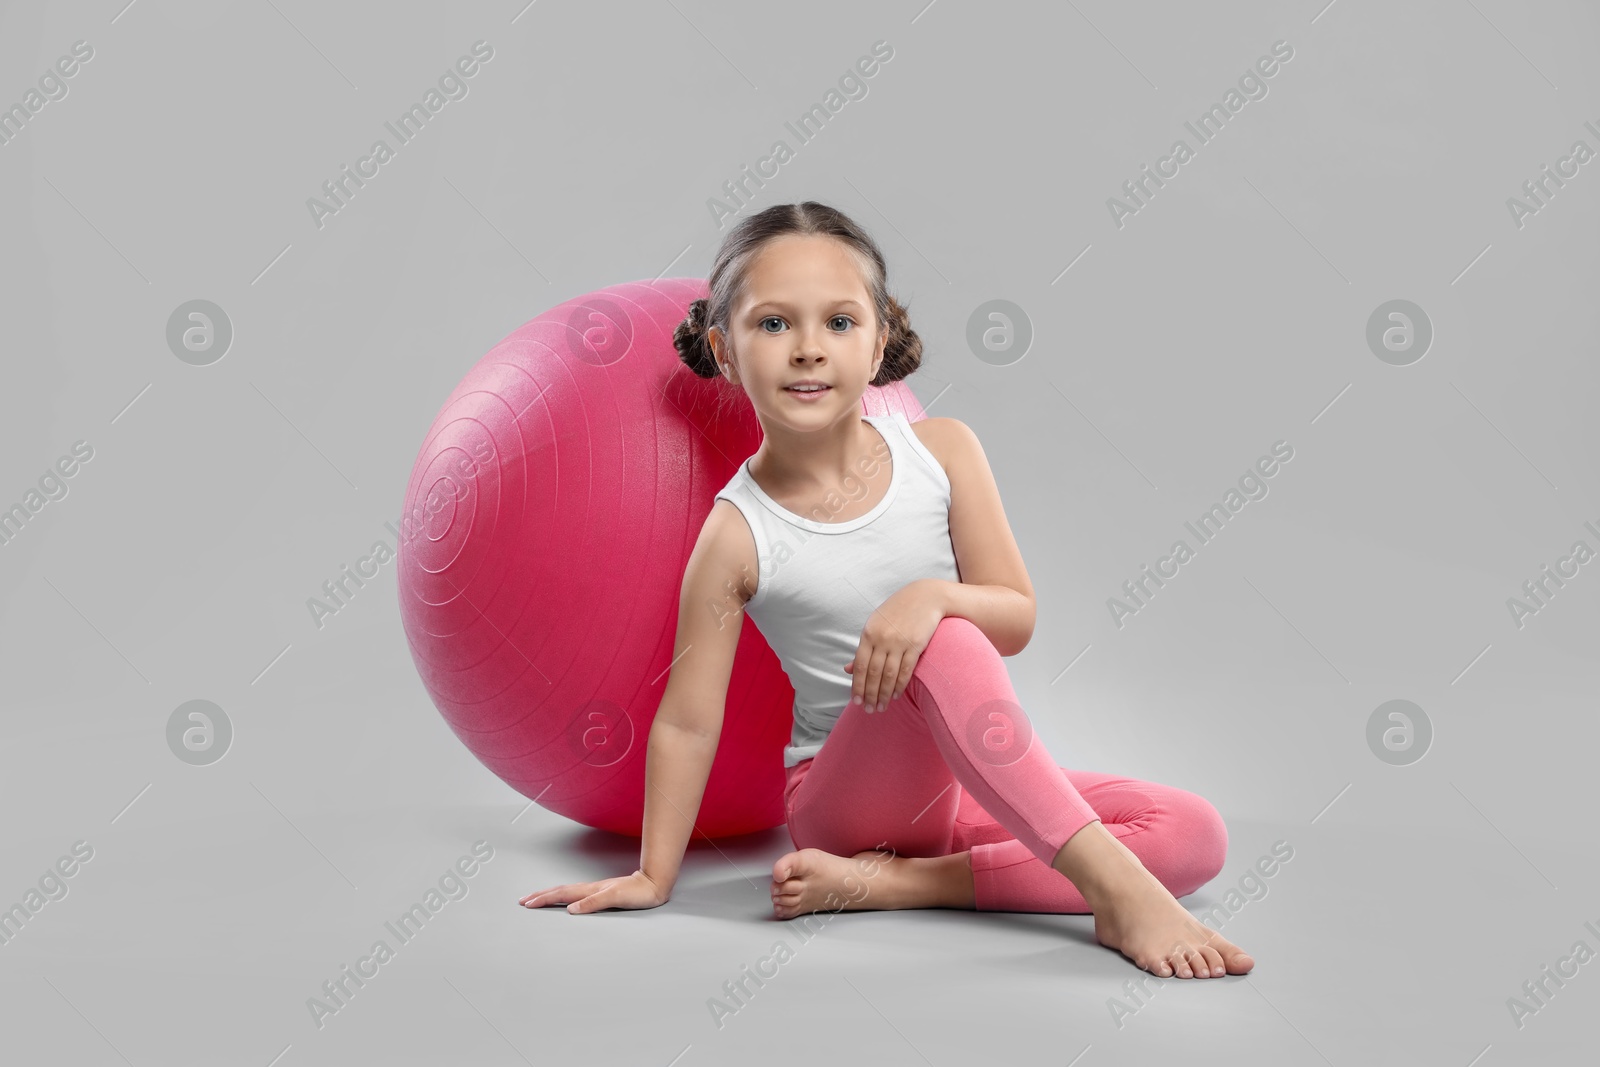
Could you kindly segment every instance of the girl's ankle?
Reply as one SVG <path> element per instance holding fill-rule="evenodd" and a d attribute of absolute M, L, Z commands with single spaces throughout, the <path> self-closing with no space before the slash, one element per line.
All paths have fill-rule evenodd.
<path fill-rule="evenodd" d="M 1126 886 L 1128 877 L 1134 873 L 1128 866 L 1139 867 L 1138 862 L 1099 821 L 1095 820 L 1074 834 L 1057 854 L 1053 866 L 1074 884 L 1091 908 L 1113 902 Z"/>

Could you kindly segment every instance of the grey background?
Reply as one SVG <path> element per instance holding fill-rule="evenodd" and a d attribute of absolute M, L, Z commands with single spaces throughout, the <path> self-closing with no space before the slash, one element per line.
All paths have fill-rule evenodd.
<path fill-rule="evenodd" d="M 1505 602 L 1600 522 L 1595 426 L 1600 163 L 1590 162 L 1519 229 L 1505 203 L 1600 122 L 1596 9 L 1580 2 L 1112 4 L 809 3 L 788 8 L 710 2 L 398 4 L 12 3 L 0 12 L 0 106 L 13 104 L 79 39 L 95 54 L 0 152 L 1 506 L 11 507 L 80 439 L 95 455 L 0 553 L 1 907 L 20 900 L 77 840 L 95 854 L 0 952 L 5 1059 L 83 1064 L 590 1063 L 969 1063 L 1553 1063 L 1593 1056 L 1594 963 L 1518 1028 L 1506 1002 L 1600 925 L 1593 827 L 1600 563 L 1591 562 L 1519 629 Z M 399 622 L 392 565 L 319 631 L 304 601 L 388 532 L 421 439 L 453 385 L 500 337 L 559 301 L 620 281 L 705 273 L 722 234 L 706 202 L 782 137 L 796 152 L 750 206 L 818 198 L 848 211 L 880 239 L 928 354 L 910 384 L 932 414 L 962 418 L 982 438 L 1039 596 L 1038 631 L 1009 667 L 1022 702 L 1060 763 L 1172 783 L 1212 799 L 1231 829 L 1227 868 L 1184 905 L 1203 911 L 1283 840 L 1295 854 L 1221 930 L 1258 959 L 1250 977 L 1166 984 L 1119 1027 L 1108 1004 L 1140 970 L 1094 943 L 1088 917 L 871 911 L 835 917 L 720 1030 L 705 1002 L 795 928 L 772 920 L 766 887 L 786 831 L 695 847 L 665 908 L 577 917 L 515 906 L 532 889 L 632 871 L 638 846 L 527 805 L 456 742 L 415 677 Z M 1280 439 L 1296 451 L 1257 500 L 1120 629 L 1105 604 Z M 305 204 L 480 38 L 495 57 L 337 216 L 315 227 Z M 495 858 L 321 1030 L 305 1005 L 479 839 Z M 1280 39 L 1295 49 L 1267 87 L 1120 229 L 1105 206 Z M 1392 367 L 1366 346 L 1368 315 L 1394 298 L 1423 307 L 1436 336 L 1420 362 Z M 197 368 L 166 347 L 168 316 L 195 298 L 218 303 L 235 330 L 225 358 Z M 167 749 L 168 716 L 195 698 L 223 707 L 235 733 L 223 760 L 194 767 Z M 1367 747 L 1368 717 L 1389 699 L 1415 701 L 1434 729 L 1425 759 L 1395 767 Z M 1024 308 L 1035 336 L 1025 357 L 1000 367 L 966 347 L 968 316 L 992 298 Z M 799 146 L 785 128 L 881 39 L 895 54 L 813 142 Z"/>

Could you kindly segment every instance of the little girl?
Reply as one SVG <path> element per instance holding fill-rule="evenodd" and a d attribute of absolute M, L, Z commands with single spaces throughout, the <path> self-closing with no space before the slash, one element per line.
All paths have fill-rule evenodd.
<path fill-rule="evenodd" d="M 1002 659 L 1027 646 L 1035 621 L 1035 597 L 983 450 L 973 432 L 957 419 L 861 415 L 865 389 L 904 379 L 921 364 L 921 342 L 886 286 L 885 260 L 875 242 L 852 220 L 824 204 L 771 206 L 739 223 L 716 254 L 706 299 L 696 300 L 674 334 L 680 357 L 701 378 L 724 376 L 747 396 L 763 428 L 763 442 L 717 496 L 684 570 L 672 671 L 649 735 L 641 865 L 632 875 L 547 889 L 521 898 L 526 908 L 565 903 L 570 913 L 657 907 L 671 897 L 717 747 L 732 666 L 746 610 L 772 647 L 796 691 L 791 743 L 784 749 L 786 822 L 795 848 L 773 864 L 771 895 L 779 919 L 826 910 L 934 908 L 1094 914 L 1096 938 L 1159 977 L 1209 977 L 1250 972 L 1253 958 L 1193 918 L 1176 900 L 1217 876 L 1225 859 L 1227 830 L 1211 803 L 1179 788 L 1057 766 L 1018 705 Z"/>

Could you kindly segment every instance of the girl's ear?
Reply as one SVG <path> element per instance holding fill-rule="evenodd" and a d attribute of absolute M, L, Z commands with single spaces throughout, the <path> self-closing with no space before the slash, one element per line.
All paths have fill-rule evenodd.
<path fill-rule="evenodd" d="M 707 330 L 707 340 L 711 346 L 714 359 L 720 373 L 732 383 L 737 384 L 735 376 L 736 371 L 725 349 L 725 337 L 720 328 L 712 327 Z"/>

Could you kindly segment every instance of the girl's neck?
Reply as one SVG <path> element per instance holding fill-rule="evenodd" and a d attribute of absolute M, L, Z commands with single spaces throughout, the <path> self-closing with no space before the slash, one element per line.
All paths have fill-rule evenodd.
<path fill-rule="evenodd" d="M 871 469 L 874 457 L 880 465 L 888 458 L 883 455 L 885 439 L 861 416 L 842 419 L 838 424 L 807 433 L 769 432 L 749 462 L 752 475 L 767 487 L 781 492 L 839 485 L 859 476 L 861 471 Z"/>

